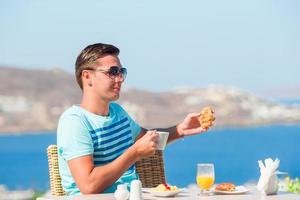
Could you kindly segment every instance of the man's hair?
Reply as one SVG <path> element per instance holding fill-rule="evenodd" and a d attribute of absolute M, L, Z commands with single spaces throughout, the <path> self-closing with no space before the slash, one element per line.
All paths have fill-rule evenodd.
<path fill-rule="evenodd" d="M 118 48 L 112 45 L 108 44 L 97 43 L 88 46 L 80 52 L 80 53 L 77 58 L 75 65 L 75 73 L 77 82 L 82 90 L 83 90 L 82 79 L 82 72 L 84 69 L 88 69 L 92 67 L 91 66 L 97 59 L 102 57 L 106 55 L 118 55 L 120 51 L 119 50 Z"/>

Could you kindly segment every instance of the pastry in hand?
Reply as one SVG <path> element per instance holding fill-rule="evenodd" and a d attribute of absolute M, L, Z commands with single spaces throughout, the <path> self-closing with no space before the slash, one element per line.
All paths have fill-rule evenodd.
<path fill-rule="evenodd" d="M 200 125 L 203 129 L 207 129 L 212 126 L 215 119 L 214 114 L 213 116 L 214 112 L 213 109 L 211 107 L 207 106 L 208 107 L 204 107 L 201 112 L 200 115 L 199 119 Z"/>
<path fill-rule="evenodd" d="M 235 185 L 232 183 L 221 183 L 215 187 L 215 190 L 224 191 L 234 191 L 235 189 Z"/>

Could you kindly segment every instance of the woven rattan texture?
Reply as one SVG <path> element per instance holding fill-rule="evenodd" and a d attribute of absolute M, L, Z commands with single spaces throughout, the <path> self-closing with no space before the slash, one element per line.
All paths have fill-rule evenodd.
<path fill-rule="evenodd" d="M 140 161 L 136 162 L 136 169 L 142 183 L 142 186 L 147 188 L 151 187 L 155 187 L 160 184 L 166 182 L 165 176 L 164 163 L 163 155 L 162 151 L 158 150 L 157 150 L 155 154 L 155 155 L 145 158 L 141 159 Z"/>
<path fill-rule="evenodd" d="M 136 163 L 136 169 L 142 183 L 142 187 L 156 187 L 157 185 L 165 182 L 165 175 L 163 155 L 162 151 L 157 150 L 155 155 L 142 159 Z M 57 196 L 61 196 L 66 195 L 64 191 L 61 184 L 61 178 L 59 172 L 58 160 L 57 147 L 56 145 L 50 145 L 47 149 L 48 160 L 50 183 L 51 194 Z"/>
<path fill-rule="evenodd" d="M 57 147 L 56 145 L 50 145 L 47 149 L 48 162 L 49 172 L 50 182 L 50 186 L 51 194 L 57 196 L 61 196 L 65 195 L 65 193 L 62 187 L 61 182 L 61 178 L 59 172 L 58 160 Z"/>

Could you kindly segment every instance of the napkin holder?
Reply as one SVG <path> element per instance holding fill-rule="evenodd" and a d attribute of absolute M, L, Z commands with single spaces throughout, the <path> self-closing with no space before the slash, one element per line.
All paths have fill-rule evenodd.
<path fill-rule="evenodd" d="M 278 190 L 278 177 L 276 173 L 275 173 L 270 176 L 264 189 L 260 191 L 265 195 L 273 195 L 277 194 Z"/>
<path fill-rule="evenodd" d="M 281 172 L 277 171 L 280 162 L 277 158 L 274 162 L 272 159 L 269 158 L 265 160 L 265 164 L 261 161 L 258 162 L 259 164 L 261 175 L 258 182 L 257 187 L 258 190 L 261 191 L 262 194 L 267 195 L 272 195 L 277 194 L 278 190 L 278 174 L 281 174 Z"/>

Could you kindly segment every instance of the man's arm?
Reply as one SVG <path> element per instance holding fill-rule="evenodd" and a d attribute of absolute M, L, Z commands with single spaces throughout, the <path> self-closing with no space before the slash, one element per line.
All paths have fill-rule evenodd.
<path fill-rule="evenodd" d="M 154 131 L 149 131 L 145 136 L 138 141 L 132 146 L 126 150 L 123 154 L 116 159 L 110 163 L 102 166 L 95 167 L 94 164 L 92 155 L 84 156 L 69 160 L 68 165 L 70 169 L 76 183 L 81 193 L 86 194 L 90 194 L 99 193 L 103 191 L 117 181 L 121 176 L 130 166 L 143 157 L 149 156 L 154 154 L 157 143 L 157 136 Z"/>
<path fill-rule="evenodd" d="M 138 157 L 134 148 L 130 147 L 125 153 L 112 162 L 103 166 L 95 167 L 94 164 L 92 155 L 84 156 L 70 160 L 68 164 L 75 181 L 78 187 L 82 194 L 89 194 L 98 193 L 103 191 L 115 182 L 132 164 L 136 162 Z"/>
<path fill-rule="evenodd" d="M 168 143 L 169 143 L 177 139 L 182 138 L 186 136 L 195 135 L 203 132 L 209 129 L 203 129 L 198 119 L 200 115 L 200 113 L 189 113 L 182 122 L 178 124 L 168 128 L 157 128 L 152 130 L 163 131 L 169 132 Z M 147 129 L 143 128 L 137 140 L 143 136 L 146 133 Z"/>
<path fill-rule="evenodd" d="M 179 138 L 180 138 L 184 137 L 180 135 L 177 130 L 177 126 L 171 126 L 173 127 L 165 128 L 156 128 L 152 130 L 159 131 L 169 132 L 168 142 L 167 140 L 168 144 L 169 143 Z M 136 141 L 138 140 L 145 135 L 145 134 L 148 130 L 144 128 L 142 128 L 141 132 L 137 138 Z"/>

